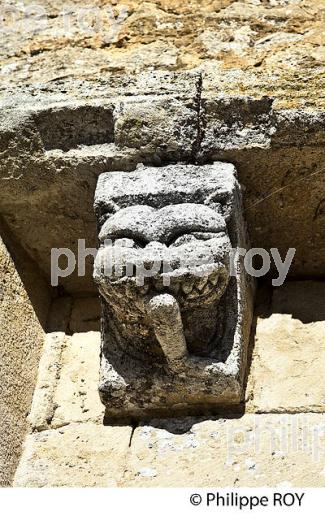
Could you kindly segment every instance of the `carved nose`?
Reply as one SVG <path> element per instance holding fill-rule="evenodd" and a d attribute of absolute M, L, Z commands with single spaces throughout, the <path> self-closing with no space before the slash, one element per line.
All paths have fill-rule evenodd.
<path fill-rule="evenodd" d="M 155 296 L 149 300 L 147 307 L 148 313 L 151 319 L 156 337 L 166 357 L 171 364 L 178 360 L 184 359 L 188 354 L 181 315 L 179 306 L 177 300 L 171 295 L 166 293 Z"/>

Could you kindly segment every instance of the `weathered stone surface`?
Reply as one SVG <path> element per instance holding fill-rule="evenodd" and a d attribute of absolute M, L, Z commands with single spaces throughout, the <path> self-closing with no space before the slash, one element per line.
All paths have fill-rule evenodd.
<path fill-rule="evenodd" d="M 131 452 L 121 486 L 150 487 L 244 487 L 277 486 L 322 487 L 325 483 L 325 422 L 323 414 L 304 414 L 292 415 L 270 414 L 262 415 L 246 414 L 245 416 L 210 420 L 194 418 L 177 420 L 153 421 L 136 429 L 132 438 Z"/>
<path fill-rule="evenodd" d="M 194 156 L 197 137 L 197 127 L 198 109 L 196 97 L 185 97 L 186 92 L 179 92 L 180 99 L 170 96 L 162 96 L 154 100 L 152 98 L 146 99 L 140 98 L 139 100 L 133 99 L 123 101 L 115 114 L 116 119 L 115 128 L 115 142 L 118 147 L 127 147 L 141 150 L 142 157 L 151 156 L 157 165 L 173 155 L 173 161 L 186 160 Z M 196 76 L 198 82 L 200 76 Z"/>
<path fill-rule="evenodd" d="M 308 411 L 325 412 L 325 383 L 324 379 L 325 347 L 325 282 L 291 282 L 278 289 L 274 293 L 270 316 L 258 318 L 256 330 L 254 351 L 249 384 L 247 395 L 249 399 L 248 408 L 256 412 L 304 412 Z"/>
<path fill-rule="evenodd" d="M 30 408 L 44 336 L 43 328 L 50 302 L 49 292 L 37 269 L 24 252 L 19 248 L 15 249 L 15 264 L 8 250 L 0 237 L 0 418 L 0 486 L 10 486 L 21 452 L 23 441 L 27 428 L 26 416 Z M 33 290 L 28 292 L 31 286 Z"/>
<path fill-rule="evenodd" d="M 155 486 L 218 486 L 321 486 L 325 486 L 325 423 L 322 396 L 323 389 L 322 374 L 324 335 L 322 282 L 291 282 L 274 291 L 270 318 L 260 319 L 257 332 L 247 396 L 253 399 L 247 403 L 245 416 L 226 416 L 222 418 L 184 417 L 177 419 L 154 420 L 136 427 L 131 437 L 131 428 L 101 425 L 104 410 L 99 401 L 97 387 L 100 340 L 99 333 L 74 334 L 72 338 L 66 337 L 58 365 L 58 379 L 51 377 L 48 371 L 43 371 L 43 378 L 52 388 L 51 394 L 55 403 L 53 417 L 44 431 L 31 433 L 28 437 L 15 481 L 17 486 Z M 313 308 L 316 321 L 310 322 L 309 317 Z M 33 396 L 36 403 L 39 388 Z M 273 325 L 271 338 L 270 325 L 271 321 Z M 304 412 L 323 412 L 319 413 L 293 413 Z"/>
<path fill-rule="evenodd" d="M 104 415 L 104 407 L 101 403 L 98 394 L 99 368 L 100 336 L 100 332 L 75 333 L 73 334 L 62 354 L 60 377 L 55 390 L 54 401 L 56 405 L 54 414 L 51 423 L 51 427 L 53 428 L 74 422 L 85 422 L 102 423 Z"/>
<path fill-rule="evenodd" d="M 0 209 L 7 222 L 31 256 L 35 258 L 50 279 L 51 248 L 68 248 L 77 256 L 77 239 L 85 239 L 87 247 L 96 247 L 96 228 L 92 205 L 97 176 L 104 171 L 134 169 L 139 162 L 153 162 L 157 164 L 178 158 L 190 160 L 196 145 L 197 133 L 197 95 L 199 79 L 198 74 L 175 75 L 162 74 L 135 80 L 125 78 L 112 80 L 103 90 L 99 84 L 79 91 L 73 87 L 51 92 L 39 91 L 40 96 L 27 90 L 21 95 L 4 97 L 0 114 L 0 143 L 3 153 L 0 171 L 2 194 L 0 201 Z M 91 276 L 92 256 L 86 258 L 86 275 L 81 277 L 75 272 L 59 281 L 69 294 L 95 292 Z M 47 229 L 46 233 L 33 233 L 36 226 L 38 230 Z M 159 91 L 164 81 L 163 96 Z"/>
<path fill-rule="evenodd" d="M 177 165 L 158 168 L 140 167 L 134 172 L 105 173 L 100 176 L 95 196 L 95 209 L 97 213 L 101 246 L 95 261 L 94 278 L 99 287 L 103 305 L 100 392 L 109 416 L 143 416 L 187 409 L 241 402 L 252 313 L 252 288 L 241 259 L 232 254 L 232 248 L 247 247 L 246 230 L 242 212 L 241 193 L 232 164 L 215 163 L 207 166 Z"/>
<path fill-rule="evenodd" d="M 294 276 L 318 276 L 325 273 L 324 228 L 324 87 L 322 13 L 320 0 L 258 2 L 254 0 L 173 2 L 130 0 L 126 9 L 119 1 L 111 12 L 111 2 L 105 0 L 84 18 L 82 9 L 89 4 L 73 1 L 68 21 L 61 1 L 54 6 L 45 0 L 37 3 L 45 8 L 41 20 L 31 12 L 23 20 L 25 6 L 5 13 L 1 28 L 3 44 L 0 54 L 1 76 L 0 146 L 3 150 L 1 169 L 1 190 L 0 209 L 11 229 L 49 278 L 51 247 L 68 247 L 76 253 L 76 238 L 85 238 L 89 247 L 95 247 L 96 226 L 92 210 L 92 201 L 98 175 L 105 171 L 134 169 L 137 163 L 159 164 L 180 159 L 190 162 L 220 160 L 236 164 L 240 181 L 247 188 L 244 199 L 252 246 L 268 248 L 276 246 L 283 255 L 290 246 L 298 250 L 290 273 Z M 91 278 L 91 260 L 88 258 L 85 278 L 77 278 L 74 274 L 60 281 L 67 293 L 95 291 Z M 306 204 L 299 204 L 303 196 Z"/>
<path fill-rule="evenodd" d="M 281 258 L 285 258 L 289 248 L 295 248 L 296 252 L 289 273 L 289 277 L 317 277 L 324 272 L 325 245 L 324 208 L 324 164 L 323 145 L 302 147 L 290 146 L 281 148 L 277 146 L 265 149 L 256 148 L 252 150 L 228 151 L 216 154 L 215 159 L 231 161 L 237 166 L 241 183 L 245 186 L 245 211 L 252 247 L 262 247 L 269 251 L 272 246 L 278 248 Z M 272 264 L 272 277 L 275 272 Z"/>
<path fill-rule="evenodd" d="M 63 486 L 70 487 L 183 487 L 233 487 L 285 486 L 314 487 L 324 486 L 325 448 L 325 422 L 322 414 L 271 414 L 261 415 L 247 414 L 241 418 L 213 419 L 185 418 L 177 420 L 153 421 L 147 425 L 140 425 L 133 434 L 130 449 L 131 427 L 125 427 L 88 424 L 73 424 L 57 429 L 31 434 L 26 439 L 24 452 L 15 477 L 14 485 L 21 487 Z"/>
<path fill-rule="evenodd" d="M 2 149 L 0 210 L 11 230 L 50 279 L 50 248 L 68 247 L 76 255 L 78 238 L 86 239 L 86 247 L 96 247 L 96 228 L 92 205 L 98 175 L 106 171 L 127 171 L 135 169 L 138 163 L 160 165 L 180 159 L 193 163 L 218 160 L 235 163 L 241 185 L 245 186 L 244 200 L 252 246 L 265 248 L 278 247 L 282 256 L 292 246 L 297 250 L 290 274 L 298 276 L 318 276 L 324 272 L 324 181 L 323 177 L 324 111 L 301 109 L 279 110 L 269 96 L 226 93 L 209 75 L 201 77 L 198 72 L 172 73 L 157 71 L 130 77 L 116 76 L 99 82 L 69 80 L 44 87 L 40 85 L 4 93 L 1 99 L 0 124 L 0 145 Z M 95 291 L 91 278 L 92 258 L 87 257 L 85 277 L 78 277 L 76 272 L 58 281 L 69 294 Z M 54 124 L 60 130 L 52 133 Z M 299 204 L 303 195 L 306 204 Z"/>
<path fill-rule="evenodd" d="M 57 384 L 60 377 L 62 352 L 66 345 L 64 332 L 54 332 L 46 335 L 42 355 L 39 366 L 37 380 L 33 398 L 32 406 L 28 418 L 29 422 L 33 430 L 44 430 L 49 428 L 55 411 L 56 405 L 54 398 Z"/>
<path fill-rule="evenodd" d="M 324 55 L 322 23 L 322 4 L 320 0 L 289 1 L 275 0 L 270 2 L 218 0 L 197 0 L 185 3 L 180 0 L 155 0 L 148 2 L 141 0 L 131 0 L 112 3 L 106 0 L 95 6 L 89 15 L 82 14 L 82 9 L 90 4 L 85 1 L 71 2 L 70 16 L 64 15 L 64 2 L 60 1 L 54 5 L 46 0 L 40 0 L 38 5 L 44 6 L 44 16 L 40 19 L 30 13 L 27 24 L 23 19 L 23 10 L 17 10 L 7 15 L 2 26 L 3 42 L 0 58 L 3 86 L 40 82 L 48 89 L 56 81 L 61 83 L 70 78 L 76 81 L 88 78 L 102 80 L 121 73 L 134 74 L 147 70 L 184 70 L 199 68 L 209 74 L 217 90 L 236 95 L 240 93 L 254 96 L 267 95 L 276 97 L 280 105 L 285 107 L 325 105 L 322 93 L 322 80 Z"/>
<path fill-rule="evenodd" d="M 100 330 L 100 317 L 101 311 L 100 306 L 100 302 L 98 297 L 85 297 L 83 298 L 75 298 L 73 302 L 71 315 L 69 323 L 69 329 L 71 333 L 80 332 L 96 331 Z"/>
<path fill-rule="evenodd" d="M 37 383 L 34 394 L 29 420 L 32 430 L 40 431 L 63 426 L 74 422 L 78 423 L 85 422 L 102 423 L 104 415 L 104 408 L 101 404 L 98 394 L 100 336 L 98 332 L 89 332 L 87 333 L 77 333 L 72 336 L 66 336 L 62 333 L 53 333 L 47 335 L 42 357 L 40 363 Z"/>
<path fill-rule="evenodd" d="M 131 431 L 131 427 L 114 427 L 91 424 L 73 424 L 57 429 L 34 433 L 26 437 L 24 452 L 15 476 L 14 487 L 113 487 L 119 485 L 124 471 Z"/>
<path fill-rule="evenodd" d="M 76 253 L 76 238 L 86 238 L 88 247 L 95 246 L 96 225 L 91 207 L 98 174 L 112 170 L 133 170 L 139 162 L 158 165 L 181 157 L 188 162 L 221 160 L 235 164 L 241 184 L 246 188 L 244 200 L 252 246 L 267 248 L 278 247 L 283 258 L 289 246 L 298 249 L 289 275 L 319 277 L 325 274 L 324 177 L 323 12 L 320 0 L 274 0 L 270 2 L 214 0 L 185 3 L 178 0 L 128 1 L 128 14 L 122 12 L 118 1 L 113 15 L 122 15 L 115 25 L 110 8 L 112 2 L 103 0 L 91 29 L 79 26 L 77 12 L 90 2 L 73 2 L 68 30 L 61 0 L 54 4 L 41 0 L 48 18 L 30 16 L 22 22 L 23 11 L 27 2 L 18 6 L 17 16 L 2 9 L 0 62 L 1 106 L 0 123 L 1 183 L 0 210 L 13 233 L 49 279 L 50 247 L 69 247 Z M 259 356 L 273 368 L 270 372 L 259 366 L 263 378 L 272 382 L 263 389 L 256 387 L 256 396 L 266 410 L 279 406 L 278 382 L 292 410 L 320 410 L 323 388 L 321 374 L 323 317 L 320 300 L 302 311 L 298 304 L 299 291 L 281 295 L 270 321 L 258 322 L 258 343 L 266 349 Z M 94 290 L 91 280 L 91 263 L 88 259 L 85 279 L 72 276 L 62 280 L 59 293 L 87 293 Z M 18 356 L 19 377 L 28 381 L 17 390 L 25 392 L 20 402 L 30 398 L 29 384 L 34 372 L 20 362 L 24 348 L 17 354 L 5 330 L 5 348 L 10 347 L 10 356 Z M 274 371 L 288 375 L 265 351 L 270 348 L 279 358 L 283 356 L 283 346 L 287 351 L 289 379 L 279 383 Z M 16 418 L 11 409 L 3 423 L 5 443 L 15 458 L 20 431 L 7 442 L 9 416 Z M 67 331 L 69 308 L 66 317 L 51 323 L 52 331 Z M 38 312 L 47 308 L 43 296 L 32 301 Z M 75 311 L 71 324 L 72 328 L 86 327 Z M 156 473 L 148 466 L 142 466 L 141 476 Z M 307 366 L 306 353 L 309 347 L 312 356 L 311 367 Z M 174 74 L 169 71 L 193 70 L 197 73 Z M 291 357 L 293 343 L 300 363 Z M 25 321 L 19 318 L 15 326 L 24 328 Z M 38 347 L 35 341 L 28 352 L 32 355 Z M 73 131 L 69 137 L 66 123 L 72 123 Z M 276 332 L 275 338 L 269 337 L 272 323 Z M 301 386 L 294 398 L 294 381 Z M 305 482 L 314 482 L 308 469 Z M 21 309 L 22 299 L 15 303 L 15 309 Z M 35 322 L 32 314 L 27 327 Z M 133 147 L 128 147 L 128 134 Z"/>

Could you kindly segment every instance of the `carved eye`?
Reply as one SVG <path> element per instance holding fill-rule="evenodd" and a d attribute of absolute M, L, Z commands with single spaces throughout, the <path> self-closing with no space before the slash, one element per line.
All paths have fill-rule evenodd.
<path fill-rule="evenodd" d="M 134 247 L 138 249 L 142 249 L 146 247 L 146 246 L 149 242 L 143 239 L 141 239 L 137 238 L 133 240 L 134 244 Z"/>
<path fill-rule="evenodd" d="M 204 241 L 205 241 L 209 240 L 218 236 L 218 233 L 208 232 L 193 232 L 195 233 L 179 235 L 178 237 L 174 237 L 170 242 L 169 240 L 168 246 L 179 246 L 190 242 L 199 240 Z"/>
<path fill-rule="evenodd" d="M 183 234 L 181 235 L 177 235 L 173 236 L 171 240 L 169 240 L 167 245 L 170 246 L 179 246 L 192 241 L 196 241 L 197 240 L 195 236 L 192 234 Z"/>
<path fill-rule="evenodd" d="M 121 238 L 111 237 L 110 240 L 112 240 L 112 245 L 119 247 L 123 247 L 140 249 L 144 248 L 147 244 L 148 242 L 140 238 L 131 238 L 125 237 Z"/>

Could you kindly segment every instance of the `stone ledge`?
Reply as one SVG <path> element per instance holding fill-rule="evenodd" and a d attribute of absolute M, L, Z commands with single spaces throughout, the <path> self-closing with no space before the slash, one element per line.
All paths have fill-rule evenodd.
<path fill-rule="evenodd" d="M 263 318 L 258 318 L 255 339 L 255 346 L 247 395 L 252 397 L 247 406 L 249 410 L 259 413 L 277 412 L 282 413 L 311 412 L 325 412 L 325 385 L 324 372 L 322 368 L 325 364 L 325 346 L 324 342 L 325 320 L 325 282 L 290 282 L 274 291 L 270 316 Z"/>
<path fill-rule="evenodd" d="M 261 93 L 226 92 L 201 72 L 147 72 L 133 76 L 118 76 L 96 81 L 75 82 L 71 79 L 55 85 L 35 85 L 0 94 L 0 145 L 5 151 L 0 171 L 2 195 L 0 209 L 10 229 L 50 280 L 50 248 L 68 247 L 76 255 L 76 239 L 85 238 L 87 247 L 95 247 L 96 228 L 92 205 L 98 175 L 110 171 L 132 171 L 140 163 L 157 166 L 183 161 L 194 164 L 219 160 L 236 164 L 239 182 L 245 187 L 244 200 L 246 215 L 252 246 L 268 249 L 276 245 L 283 255 L 291 246 L 297 249 L 290 276 L 319 276 L 325 273 L 323 236 L 324 220 L 324 190 L 322 179 L 325 111 L 320 107 L 310 110 L 306 108 L 279 109 L 271 96 Z M 60 281 L 67 294 L 95 293 L 91 272 L 91 261 L 89 256 L 86 260 L 86 275 L 82 278 L 73 273 Z M 35 228 L 48 231 L 35 234 Z M 301 196 L 307 199 L 301 206 Z"/>
<path fill-rule="evenodd" d="M 164 486 L 169 487 L 203 487 L 207 486 L 224 487 L 297 486 L 325 486 L 325 419 L 323 415 L 313 414 L 285 415 L 261 415 L 247 414 L 243 417 L 216 420 L 192 419 L 183 420 L 153 421 L 136 429 L 132 439 L 131 452 L 121 486 L 148 487 Z M 185 424 L 187 431 L 183 433 Z"/>
<path fill-rule="evenodd" d="M 74 424 L 54 430 L 35 433 L 28 436 L 25 442 L 24 452 L 15 476 L 14 487 L 114 487 L 119 485 L 124 471 L 127 452 L 132 429 L 128 427 L 107 427 L 91 424 Z"/>
<path fill-rule="evenodd" d="M 136 428 L 131 442 L 131 426 L 108 426 L 89 424 L 72 424 L 63 428 L 30 434 L 26 439 L 24 452 L 15 476 L 14 487 L 54 487 L 58 486 L 75 487 L 186 487 L 197 486 L 238 487 L 281 486 L 320 487 L 325 485 L 325 419 L 323 414 L 308 414 L 288 415 L 268 414 L 264 415 L 246 414 L 245 416 L 216 419 L 188 418 L 154 421 Z"/>
<path fill-rule="evenodd" d="M 104 408 L 101 404 L 98 393 L 98 379 L 100 332 L 89 332 L 87 333 L 76 333 L 72 337 L 66 336 L 62 333 L 56 333 L 48 334 L 46 340 L 39 368 L 38 378 L 29 419 L 31 429 L 40 431 L 59 427 L 73 423 L 82 423 L 87 422 L 102 423 L 104 415 Z"/>

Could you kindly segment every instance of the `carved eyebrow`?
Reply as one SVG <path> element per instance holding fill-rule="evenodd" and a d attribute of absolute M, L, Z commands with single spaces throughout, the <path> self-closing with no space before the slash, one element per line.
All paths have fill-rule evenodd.
<path fill-rule="evenodd" d="M 152 216 L 156 211 L 154 207 L 143 205 L 139 205 L 137 206 L 131 206 L 122 209 L 110 217 L 104 224 L 99 234 L 100 241 L 111 238 L 132 238 L 147 242 L 146 223 L 150 223 L 152 220 Z"/>
<path fill-rule="evenodd" d="M 149 206 L 133 206 L 120 210 L 107 220 L 103 226 L 98 238 L 102 241 L 108 238 L 120 238 L 124 237 L 137 239 L 145 242 L 156 241 L 167 243 L 171 241 L 176 237 L 185 233 L 202 232 L 212 232 L 214 233 L 226 230 L 226 224 L 224 218 L 218 213 L 212 209 L 202 204 L 186 203 L 167 206 L 160 209 L 156 209 Z"/>
<path fill-rule="evenodd" d="M 176 236 L 180 236 L 185 233 L 202 232 L 212 232 L 214 233 L 226 230 L 226 225 L 223 217 L 212 209 L 202 204 L 185 203 L 166 207 L 159 210 L 160 218 L 164 223 L 161 234 L 161 240 L 166 243 L 172 241 Z"/>

